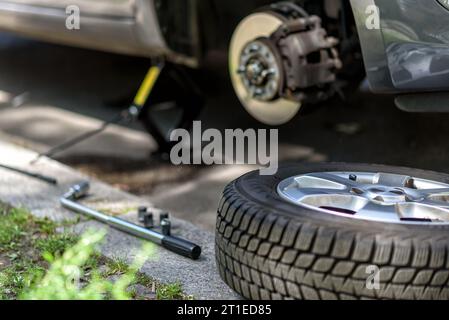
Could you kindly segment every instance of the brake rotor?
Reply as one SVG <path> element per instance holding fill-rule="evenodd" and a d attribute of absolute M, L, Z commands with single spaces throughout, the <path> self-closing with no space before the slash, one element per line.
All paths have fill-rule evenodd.
<path fill-rule="evenodd" d="M 269 44 L 269 38 L 284 22 L 280 16 L 266 12 L 250 14 L 237 27 L 230 43 L 229 64 L 231 79 L 236 93 L 240 101 L 245 108 L 253 117 L 262 122 L 271 125 L 279 125 L 288 122 L 297 114 L 301 106 L 300 102 L 286 99 L 279 96 L 278 92 L 282 89 L 284 76 L 282 62 L 275 49 Z"/>

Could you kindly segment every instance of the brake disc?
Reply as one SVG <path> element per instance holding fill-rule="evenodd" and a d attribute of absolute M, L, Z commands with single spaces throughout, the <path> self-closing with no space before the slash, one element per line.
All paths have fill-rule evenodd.
<path fill-rule="evenodd" d="M 275 99 L 270 101 L 264 101 L 256 99 L 251 91 L 250 92 L 241 77 L 241 54 L 250 43 L 259 38 L 267 38 L 277 30 L 284 22 L 279 18 L 271 13 L 255 13 L 245 18 L 238 26 L 231 41 L 229 63 L 231 78 L 235 91 L 241 103 L 249 113 L 259 121 L 272 125 L 278 125 L 289 121 L 297 114 L 301 106 L 299 102 L 282 98 Z M 279 73 L 275 77 L 281 77 L 280 71 L 282 67 L 277 60 L 276 66 Z"/>
<path fill-rule="evenodd" d="M 281 3 L 270 7 L 265 11 L 257 12 L 247 17 L 238 25 L 231 41 L 229 57 L 229 65 L 232 82 L 236 93 L 242 104 L 250 114 L 263 123 L 274 125 L 286 123 L 298 113 L 304 101 L 318 101 L 327 98 L 330 94 L 329 85 L 336 79 L 335 71 L 342 66 L 335 48 L 337 40 L 327 36 L 326 32 L 321 26 L 321 19 L 316 16 L 310 16 L 302 9 L 290 3 Z"/>

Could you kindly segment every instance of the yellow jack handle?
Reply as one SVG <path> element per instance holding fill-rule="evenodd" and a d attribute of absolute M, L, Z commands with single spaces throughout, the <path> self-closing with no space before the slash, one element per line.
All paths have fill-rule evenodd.
<path fill-rule="evenodd" d="M 33 164 L 38 161 L 41 157 L 45 156 L 50 157 L 79 143 L 87 139 L 104 131 L 110 124 L 117 123 L 126 119 L 135 119 L 147 101 L 155 85 L 164 66 L 162 62 L 150 67 L 133 101 L 132 105 L 117 116 L 110 120 L 105 122 L 98 128 L 75 137 L 72 139 L 56 146 L 44 153 L 39 154 L 35 159 L 29 163 Z"/>
<path fill-rule="evenodd" d="M 154 66 L 150 67 L 133 101 L 133 105 L 139 108 L 143 107 L 147 101 L 157 81 L 164 65 L 160 64 Z"/>

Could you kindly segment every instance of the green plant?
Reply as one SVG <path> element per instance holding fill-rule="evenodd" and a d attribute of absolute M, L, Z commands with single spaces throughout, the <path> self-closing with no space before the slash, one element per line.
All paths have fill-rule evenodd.
<path fill-rule="evenodd" d="M 41 279 L 31 286 L 31 288 L 20 296 L 21 299 L 42 300 L 98 300 L 111 298 L 120 300 L 132 298 L 126 289 L 133 283 L 137 272 L 152 252 L 153 247 L 147 244 L 136 256 L 135 260 L 126 273 L 113 283 L 106 279 L 102 278 L 98 271 L 94 270 L 88 284 L 84 285 L 81 282 L 85 273 L 84 265 L 88 262 L 90 257 L 95 253 L 95 249 L 105 236 L 105 232 L 89 231 L 81 237 L 77 244 L 65 251 L 61 257 L 55 258 L 51 255 L 46 257 L 51 263 L 50 267 L 45 276 Z"/>
<path fill-rule="evenodd" d="M 115 258 L 108 260 L 106 263 L 108 270 L 103 274 L 104 276 L 119 275 L 123 274 L 129 271 L 129 267 L 125 260 L 124 260 L 120 258 Z"/>
<path fill-rule="evenodd" d="M 182 285 L 178 282 L 174 283 L 161 286 L 156 290 L 156 298 L 159 300 L 178 300 L 186 298 L 184 297 L 182 289 Z"/>
<path fill-rule="evenodd" d="M 42 252 L 43 256 L 48 256 L 50 255 L 54 257 L 62 255 L 66 249 L 75 244 L 77 240 L 76 236 L 64 233 L 59 234 L 51 234 L 47 237 L 42 239 L 38 239 L 36 242 L 36 247 Z"/>
<path fill-rule="evenodd" d="M 0 300 L 21 298 L 27 299 L 144 299 L 148 297 L 138 295 L 134 286 L 138 284 L 155 291 L 160 299 L 192 299 L 183 294 L 179 284 L 162 284 L 138 271 L 148 257 L 152 255 L 153 246 L 147 243 L 137 255 L 133 263 L 130 267 L 125 260 L 118 258 L 109 259 L 103 256 L 95 249 L 104 237 L 103 233 L 91 231 L 81 237 L 66 233 L 57 233 L 57 228 L 65 225 L 69 226 L 73 221 L 55 223 L 46 218 L 36 218 L 23 209 L 15 209 L 0 203 Z"/>
<path fill-rule="evenodd" d="M 25 211 L 18 209 L 9 209 L 11 210 L 2 214 L 2 221 L 0 229 L 0 251 L 5 251 L 15 247 L 17 243 L 26 230 L 26 225 L 29 221 L 29 216 Z"/>
<path fill-rule="evenodd" d="M 21 291 L 30 286 L 31 283 L 37 278 L 41 277 L 45 270 L 40 266 L 29 260 L 25 260 L 14 264 L 4 269 L 0 273 L 0 299 L 7 299 L 11 296 L 15 296 L 19 295 Z"/>

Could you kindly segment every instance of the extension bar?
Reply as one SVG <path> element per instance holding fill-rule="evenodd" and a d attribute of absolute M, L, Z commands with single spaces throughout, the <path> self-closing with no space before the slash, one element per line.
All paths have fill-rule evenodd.
<path fill-rule="evenodd" d="M 59 199 L 63 207 L 72 211 L 91 217 L 112 227 L 127 233 L 150 241 L 154 243 L 158 244 L 171 251 L 195 260 L 198 259 L 201 253 L 201 248 L 197 245 L 186 240 L 177 237 L 165 235 L 162 234 L 116 217 L 110 216 L 77 203 L 76 201 L 86 196 L 90 187 L 89 182 L 83 182 L 70 188 L 68 192 Z"/>

